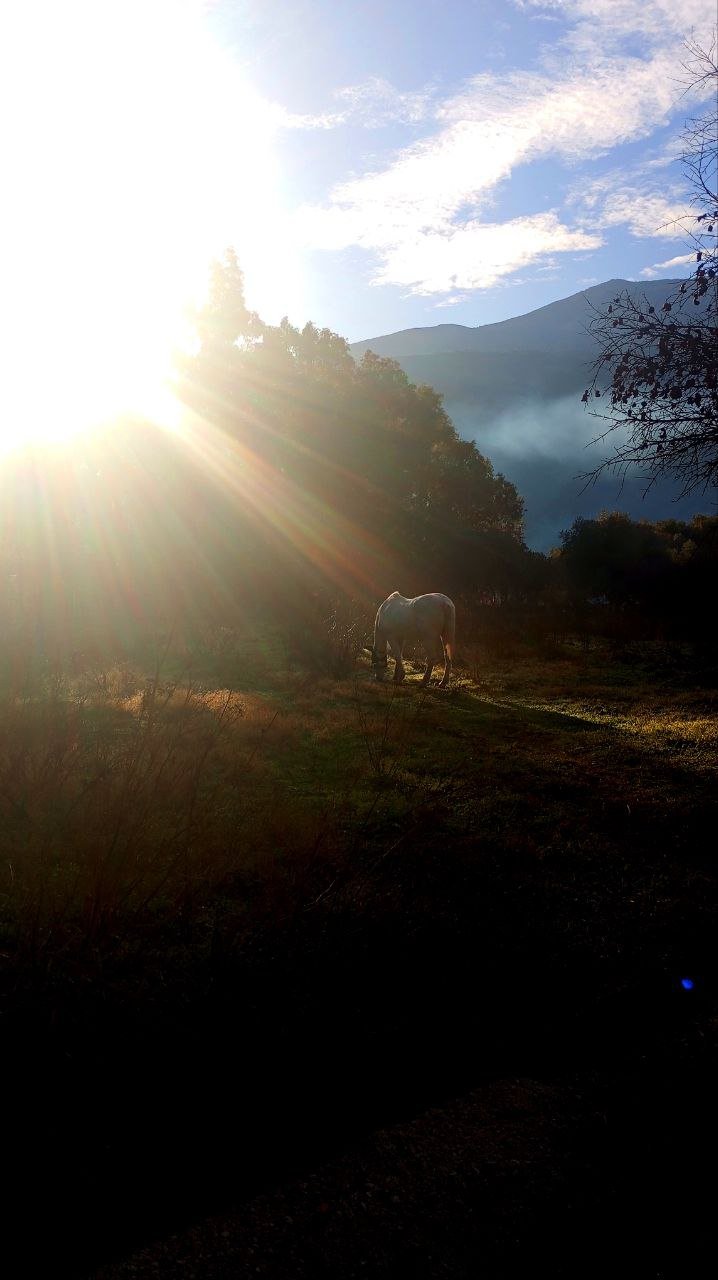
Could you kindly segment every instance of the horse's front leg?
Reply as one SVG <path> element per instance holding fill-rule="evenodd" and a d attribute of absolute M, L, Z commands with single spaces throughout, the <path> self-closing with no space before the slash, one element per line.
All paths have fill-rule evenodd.
<path fill-rule="evenodd" d="M 434 665 L 435 665 L 435 660 L 433 656 L 429 655 L 427 658 L 426 664 L 422 680 L 422 685 L 428 685 L 430 681 Z"/>
<path fill-rule="evenodd" d="M 390 648 L 395 661 L 394 683 L 399 684 L 403 682 L 405 678 L 405 670 L 403 662 L 403 645 L 390 642 Z"/>

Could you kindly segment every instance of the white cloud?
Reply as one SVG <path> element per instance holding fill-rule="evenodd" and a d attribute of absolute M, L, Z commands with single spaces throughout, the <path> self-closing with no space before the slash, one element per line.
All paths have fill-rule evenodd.
<path fill-rule="evenodd" d="M 598 178 L 577 182 L 569 196 L 569 203 L 579 210 L 582 225 L 600 230 L 616 227 L 625 227 L 634 237 L 684 240 L 695 226 L 695 214 L 684 186 L 675 182 L 656 182 L 656 158 L 650 158 L 636 165 L 629 173 L 625 169 L 608 171 Z"/>
<path fill-rule="evenodd" d="M 561 15 L 567 20 L 576 23 L 568 39 L 575 46 L 596 37 L 596 28 L 601 27 L 601 38 L 604 48 L 638 35 L 653 43 L 662 43 L 671 35 L 682 37 L 692 31 L 700 32 L 710 28 L 715 21 L 715 9 L 705 0 L 514 0 L 517 8 L 555 16 Z"/>
<path fill-rule="evenodd" d="M 382 77 L 370 77 L 366 82 L 339 90 L 336 96 L 346 104 L 345 116 L 368 127 L 377 127 L 389 122 L 413 124 L 425 119 L 430 111 L 433 95 L 431 89 L 402 93 Z"/>
<path fill-rule="evenodd" d="M 483 222 L 477 219 L 439 229 L 403 227 L 401 234 L 390 220 L 368 227 L 362 224 L 359 213 L 345 217 L 340 209 L 316 210 L 308 209 L 303 223 L 294 224 L 305 247 L 339 249 L 355 244 L 368 249 L 381 247 L 380 262 L 372 278 L 373 284 L 394 284 L 409 288 L 412 293 L 429 295 L 460 290 L 490 288 L 517 270 L 557 253 L 593 250 L 604 242 L 597 232 L 572 229 L 562 224 L 555 210 L 498 223 Z"/>
<path fill-rule="evenodd" d="M 350 215 L 359 210 L 363 219 L 396 229 L 429 225 L 437 229 L 464 207 L 485 203 L 490 193 L 518 164 L 553 155 L 571 162 L 600 153 L 617 144 L 644 135 L 671 106 L 672 94 L 665 84 L 664 55 L 648 63 L 595 65 L 589 77 L 584 69 L 573 71 L 558 83 L 546 74 L 514 74 L 498 79 L 486 75 L 475 78 L 463 93 L 445 102 L 436 113 L 443 129 L 401 152 L 386 168 L 337 186 L 332 194 L 331 206 Z M 614 92 L 616 76 L 628 81 L 626 97 L 618 101 Z"/>
<path fill-rule="evenodd" d="M 649 135 L 672 117 L 679 93 L 680 36 L 692 25 L 709 25 L 710 3 L 701 0 L 655 0 L 640 5 L 634 0 L 561 0 L 546 7 L 566 17 L 571 24 L 564 42 L 543 55 L 540 70 L 476 76 L 458 93 L 435 106 L 436 131 L 397 154 L 385 166 L 335 186 L 325 206 L 306 206 L 298 213 L 297 230 L 302 242 L 330 249 L 357 245 L 379 256 L 373 282 L 408 286 L 418 292 L 449 292 L 456 288 L 487 288 L 507 274 L 548 254 L 594 248 L 602 242 L 600 231 L 626 225 L 634 235 L 657 235 L 668 239 L 683 235 L 687 204 L 674 190 L 634 191 L 624 184 L 611 188 L 596 184 L 577 205 L 591 216 L 572 229 L 550 211 L 500 226 L 485 219 L 499 185 L 520 166 L 548 157 L 573 166 Z M 524 239 L 519 253 L 511 245 L 520 221 Z M 429 96 L 416 103 L 417 118 L 428 112 Z M 641 57 L 634 51 L 637 39 L 642 47 Z"/>
<path fill-rule="evenodd" d="M 660 277 L 667 272 L 671 272 L 678 268 L 682 268 L 688 265 L 695 262 L 695 253 L 689 253 L 687 254 L 679 255 L 660 263 L 645 267 L 640 272 L 641 276 L 648 279 Z"/>
<path fill-rule="evenodd" d="M 273 107 L 277 124 L 287 129 L 308 130 L 320 130 L 333 129 L 347 124 L 368 128 L 378 128 L 393 124 L 416 124 L 427 118 L 431 111 L 434 93 L 431 87 L 413 92 L 401 92 L 385 79 L 376 75 L 361 83 L 341 88 L 333 94 L 340 107 L 336 110 L 315 114 L 301 114 L 286 112 L 279 104 Z"/>
<path fill-rule="evenodd" d="M 408 286 L 413 293 L 424 294 L 440 293 L 448 289 L 470 290 L 491 288 L 507 276 L 549 254 L 598 248 L 602 242 L 599 235 L 574 230 L 562 225 L 554 211 L 500 223 L 468 222 L 446 234 L 423 232 L 385 250 L 383 262 L 373 279 L 374 284 L 392 283 Z"/>
<path fill-rule="evenodd" d="M 658 193 L 643 193 L 627 188 L 608 194 L 597 223 L 602 228 L 626 225 L 633 236 L 672 239 L 685 239 L 692 216 L 686 202 L 673 200 Z"/>
<path fill-rule="evenodd" d="M 469 301 L 471 295 L 464 293 L 457 293 L 449 296 L 435 303 L 434 304 L 435 309 L 448 308 Z"/>

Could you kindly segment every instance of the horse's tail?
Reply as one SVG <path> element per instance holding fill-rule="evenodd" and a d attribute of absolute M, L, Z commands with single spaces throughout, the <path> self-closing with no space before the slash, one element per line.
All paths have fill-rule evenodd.
<path fill-rule="evenodd" d="M 452 601 L 447 599 L 444 608 L 444 617 L 442 629 L 442 638 L 448 658 L 453 661 L 453 652 L 455 641 L 455 607 Z"/>

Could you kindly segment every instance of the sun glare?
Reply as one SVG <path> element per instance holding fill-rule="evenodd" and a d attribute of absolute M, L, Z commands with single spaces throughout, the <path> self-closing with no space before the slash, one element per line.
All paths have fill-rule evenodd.
<path fill-rule="evenodd" d="M 270 302 L 277 282 L 277 257 L 271 244 L 278 197 L 272 142 L 275 119 L 243 82 L 237 63 L 211 39 L 203 22 L 203 4 L 181 0 L 126 0 L 106 3 L 46 0 L 38 6 L 6 6 L 0 16 L 0 100 L 13 128 L 2 143 L 2 169 L 14 198 L 4 207 L 0 249 L 3 284 L 0 330 L 6 372 L 0 408 L 0 453 L 28 441 L 60 441 L 126 410 L 171 419 L 174 411 L 166 386 L 174 349 L 188 341 L 188 307 L 201 299 L 210 259 L 235 244 L 253 282 L 252 306 L 261 306 L 263 282 Z"/>

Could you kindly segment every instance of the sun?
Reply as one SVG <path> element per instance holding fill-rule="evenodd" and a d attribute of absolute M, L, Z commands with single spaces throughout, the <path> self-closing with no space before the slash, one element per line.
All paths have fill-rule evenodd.
<path fill-rule="evenodd" d="M 5 372 L 0 403 L 0 453 L 29 441 L 65 441 L 123 412 L 173 416 L 168 384 L 175 350 L 188 342 L 188 309 L 202 299 L 210 261 L 233 243 L 253 284 L 252 306 L 274 294 L 278 280 L 273 238 L 280 235 L 278 178 L 274 142 L 277 114 L 244 83 L 238 65 L 209 35 L 204 4 L 190 0 L 69 0 L 63 5 L 49 0 L 30 6 L 6 6 L 0 16 L 0 103 L 13 127 L 0 152 L 5 189 L 16 197 L 4 205 L 0 246 L 0 334 Z"/>

